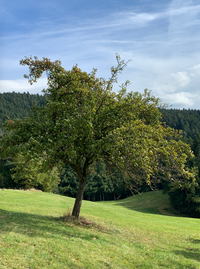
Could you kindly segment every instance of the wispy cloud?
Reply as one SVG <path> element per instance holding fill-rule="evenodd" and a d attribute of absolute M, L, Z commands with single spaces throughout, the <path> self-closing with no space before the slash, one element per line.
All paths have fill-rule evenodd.
<path fill-rule="evenodd" d="M 170 74 L 170 78 L 169 76 L 166 83 L 161 83 L 161 81 L 157 81 L 153 83 L 152 88 L 154 92 L 158 95 L 161 95 L 163 100 L 164 101 L 170 104 L 179 105 L 179 107 L 183 108 L 183 107 L 187 108 L 191 107 L 196 104 L 200 101 L 200 97 L 199 93 L 200 91 L 200 87 L 198 83 L 196 82 L 199 80 L 200 70 L 200 64 L 197 65 L 190 68 L 189 68 L 185 71 Z"/>
<path fill-rule="evenodd" d="M 135 91 L 143 91 L 144 88 L 149 88 L 154 94 L 158 96 L 166 102 L 173 104 L 178 107 L 199 107 L 198 99 L 200 95 L 198 78 L 200 73 L 200 53 L 199 49 L 200 33 L 200 6 L 197 0 L 173 0 L 163 9 L 158 9 L 151 11 L 143 9 L 123 5 L 122 9 L 103 13 L 99 12 L 97 16 L 82 16 L 66 14 L 66 17 L 52 19 L 45 14 L 33 24 L 22 20 L 20 23 L 21 31 L 9 32 L 5 33 L 1 38 L 0 58 L 1 64 L 0 69 L 1 79 L 4 79 L 0 83 L 1 91 L 16 90 L 29 91 L 33 92 L 45 86 L 39 82 L 33 86 L 29 86 L 26 80 L 20 80 L 27 69 L 19 67 L 19 61 L 23 56 L 36 55 L 40 57 L 45 56 L 53 60 L 60 59 L 66 69 L 71 69 L 72 65 L 78 63 L 81 68 L 89 72 L 94 67 L 99 68 L 99 76 L 109 77 L 109 67 L 115 64 L 115 52 L 118 52 L 124 60 L 133 59 L 119 79 L 120 83 L 129 78 L 132 82 L 129 89 Z"/>
<path fill-rule="evenodd" d="M 200 16 L 199 18 L 200 10 L 200 5 L 192 5 L 194 1 L 178 0 L 173 0 L 170 5 L 170 11 L 169 24 L 168 29 L 169 37 L 176 40 L 179 39 L 183 40 L 187 40 L 187 38 L 190 38 L 190 41 L 199 37 Z"/>
<path fill-rule="evenodd" d="M 198 94 L 192 94 L 188 92 L 177 92 L 179 93 L 167 94 L 163 95 L 163 101 L 170 105 L 171 104 L 173 104 L 173 108 L 175 106 L 178 108 L 182 108 L 180 109 L 187 108 L 192 108 L 192 107 L 195 103 L 197 97 L 199 102 Z"/>
<path fill-rule="evenodd" d="M 42 94 L 42 89 L 47 88 L 47 79 L 45 78 L 41 78 L 38 82 L 32 85 L 28 84 L 28 81 L 24 79 L 12 80 L 0 80 L 0 92 L 14 92 L 12 91 L 23 93 L 23 92 L 36 93 Z"/>

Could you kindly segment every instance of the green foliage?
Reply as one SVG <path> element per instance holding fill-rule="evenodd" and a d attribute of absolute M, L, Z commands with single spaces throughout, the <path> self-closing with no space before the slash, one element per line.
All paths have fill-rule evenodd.
<path fill-rule="evenodd" d="M 194 217 L 200 217 L 200 135 L 196 135 L 193 142 L 192 147 L 195 157 L 191 159 L 188 160 L 187 166 L 189 166 L 192 172 L 195 176 L 196 180 L 194 180 L 184 179 L 180 177 L 178 181 L 173 182 L 170 184 L 166 182 L 164 186 L 164 192 L 168 193 L 169 197 L 172 204 L 180 213 L 188 215 Z"/>
<path fill-rule="evenodd" d="M 125 198 L 131 195 L 129 188 L 125 184 L 123 176 L 107 166 L 106 163 L 100 162 L 95 162 L 91 168 L 91 171 L 86 183 L 84 195 L 84 199 L 89 200 L 96 201 L 107 200 L 120 199 Z M 70 166 L 66 165 L 64 172 L 60 176 L 60 182 L 57 189 L 56 187 L 53 192 L 63 195 L 71 197 L 75 197 L 78 189 L 79 180 L 76 174 Z"/>
<path fill-rule="evenodd" d="M 192 176 L 184 168 L 187 156 L 192 155 L 189 146 L 179 140 L 180 136 L 178 132 L 161 124 L 159 120 L 161 115 L 158 109 L 160 101 L 145 90 L 143 95 L 137 92 L 127 92 L 126 88 L 129 82 L 125 82 L 117 93 L 112 90 L 113 83 L 117 81 L 117 76 L 127 64 L 116 54 L 117 67 L 111 67 L 111 79 L 96 78 L 96 68 L 89 74 L 80 70 L 76 64 L 69 72 L 63 68 L 60 61 L 51 62 L 47 57 L 39 61 L 37 57 L 20 60 L 20 64 L 29 66 L 30 75 L 25 75 L 31 84 L 36 81 L 47 70 L 48 83 L 49 87 L 44 91 L 47 97 L 47 102 L 43 108 L 34 109 L 32 115 L 22 120 L 8 120 L 5 125 L 7 133 L 1 140 L 1 155 L 16 156 L 20 153 L 29 155 L 31 159 L 44 158 L 43 167 L 50 169 L 59 164 L 70 166 L 77 175 L 79 183 L 73 214 L 78 218 L 85 185 L 92 172 L 92 165 L 98 161 L 107 163 L 119 173 L 123 174 L 123 178 L 127 178 L 130 187 L 134 187 L 130 179 L 134 182 L 140 182 L 141 178 L 137 176 L 143 174 L 143 179 L 150 185 L 152 175 L 157 175 L 160 171 L 166 174 L 166 178 L 175 180 L 179 177 L 187 178 Z"/>
<path fill-rule="evenodd" d="M 130 195 L 130 191 L 128 191 L 125 185 L 125 183 L 121 174 L 116 172 L 116 170 L 111 167 L 109 167 L 108 163 L 104 162 L 97 162 L 93 164 L 91 168 L 91 172 L 88 178 L 85 189 L 85 196 L 89 200 L 94 200 L 92 201 L 99 200 L 114 200 L 121 197 L 122 198 L 125 191 L 127 192 L 126 196 Z"/>
<path fill-rule="evenodd" d="M 42 166 L 43 168 L 43 159 L 41 158 L 35 158 L 35 159 L 30 157 L 29 154 L 23 155 L 20 152 L 14 159 L 14 168 L 11 170 L 13 171 L 12 178 L 16 184 L 17 183 L 18 183 L 22 189 L 23 188 L 27 189 L 35 187 L 47 192 L 52 191 L 58 184 L 60 180 L 59 176 L 58 168 L 54 166 L 52 170 L 43 171 Z"/>
<path fill-rule="evenodd" d="M 12 170 L 14 166 L 13 159 L 11 158 L 7 158 L 3 159 L 0 159 L 0 188 L 17 188 L 18 186 L 12 179 Z"/>
<path fill-rule="evenodd" d="M 75 197 L 76 194 L 78 189 L 78 178 L 76 174 L 73 170 L 69 165 L 66 165 L 66 167 L 62 173 L 60 175 L 60 181 L 58 187 L 53 190 L 53 192 L 59 194 L 71 197 Z"/>
<path fill-rule="evenodd" d="M 42 96 L 38 94 L 21 93 L 11 92 L 13 93 L 10 92 L 6 93 L 0 93 L 0 134 L 4 133 L 3 132 L 3 125 L 6 120 L 10 118 L 11 119 L 21 118 L 21 119 L 30 115 L 31 110 L 33 106 L 40 106 L 38 107 L 44 106 L 45 102 L 45 96 Z"/>
<path fill-rule="evenodd" d="M 191 217 L 200 217 L 200 182 L 199 177 L 195 183 L 195 185 L 193 182 L 184 180 L 179 182 L 179 185 L 175 184 L 167 184 L 167 188 L 166 186 L 164 192 L 169 194 L 170 200 L 170 201 L 174 208 L 177 209 L 180 214 L 184 214 Z"/>

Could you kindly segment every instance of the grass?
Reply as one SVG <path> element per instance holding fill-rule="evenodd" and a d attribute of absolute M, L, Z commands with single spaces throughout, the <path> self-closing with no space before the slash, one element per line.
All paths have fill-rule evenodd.
<path fill-rule="evenodd" d="M 25 268 L 90 268 L 94 269 L 103 268 L 184 268 L 200 268 L 200 219 L 172 216 L 168 216 L 175 214 L 170 207 L 168 197 L 160 192 L 149 192 L 122 200 L 107 202 L 95 202 L 83 201 L 81 214 L 83 218 L 78 222 L 69 217 L 68 211 L 73 207 L 74 199 L 53 194 L 30 191 L 8 190 L 0 190 L 0 269 Z"/>

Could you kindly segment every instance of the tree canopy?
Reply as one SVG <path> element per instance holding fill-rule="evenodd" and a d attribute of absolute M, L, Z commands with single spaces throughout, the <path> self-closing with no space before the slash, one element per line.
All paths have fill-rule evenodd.
<path fill-rule="evenodd" d="M 171 180 L 175 180 L 181 177 L 194 181 L 194 176 L 185 169 L 186 158 L 192 154 L 189 146 L 181 141 L 179 132 L 162 124 L 160 120 L 161 114 L 158 109 L 161 100 L 156 98 L 146 89 L 142 95 L 138 92 L 127 92 L 128 81 L 121 85 L 117 93 L 113 91 L 113 84 L 117 81 L 117 77 L 127 64 L 116 54 L 117 66 L 111 68 L 111 77 L 107 80 L 96 77 L 96 68 L 90 73 L 83 72 L 76 64 L 70 71 L 66 71 L 61 65 L 60 61 L 51 62 L 47 57 L 40 60 L 36 57 L 24 58 L 19 64 L 29 66 L 29 75 L 25 75 L 31 84 L 37 81 L 43 72 L 47 71 L 48 88 L 44 91 L 47 97 L 45 106 L 41 108 L 36 107 L 30 116 L 24 119 L 8 120 L 5 125 L 6 134 L 1 138 L 1 154 L 5 156 L 16 156 L 20 153 L 25 156 L 29 155 L 33 162 L 39 158 L 43 158 L 43 169 L 49 169 L 61 164 L 70 166 L 77 175 L 79 181 L 79 185 L 73 210 L 72 216 L 79 217 L 85 185 L 94 164 L 98 161 L 102 161 L 124 174 L 129 186 L 133 186 L 132 182 L 139 181 L 142 176 L 149 184 L 163 174 Z"/>

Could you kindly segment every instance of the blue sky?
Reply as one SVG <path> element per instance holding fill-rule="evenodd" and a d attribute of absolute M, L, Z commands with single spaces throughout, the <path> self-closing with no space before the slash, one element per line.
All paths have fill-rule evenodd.
<path fill-rule="evenodd" d="M 27 68 L 19 65 L 19 60 L 26 56 L 48 57 L 52 60 L 61 60 L 64 68 L 68 70 L 77 63 L 82 70 L 89 72 L 95 67 L 98 71 L 98 77 L 110 78 L 110 67 L 116 64 L 115 53 L 119 54 L 123 60 L 132 60 L 119 78 L 119 84 L 128 79 L 132 82 L 127 90 L 142 92 L 147 87 L 153 94 L 174 108 L 193 108 L 200 109 L 200 0 L 103 0 L 99 1 L 83 0 L 72 1 L 60 0 L 37 0 L 33 1 L 25 0 L 1 0 L 0 16 L 0 92 L 14 91 L 19 92 L 41 93 L 42 89 L 46 87 L 46 80 L 45 76 L 40 79 L 37 84 L 29 85 L 27 81 L 23 78 L 23 74 L 28 72 Z"/>

